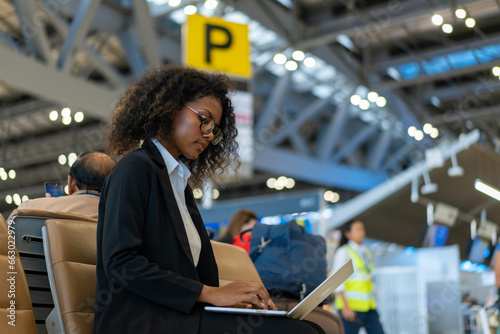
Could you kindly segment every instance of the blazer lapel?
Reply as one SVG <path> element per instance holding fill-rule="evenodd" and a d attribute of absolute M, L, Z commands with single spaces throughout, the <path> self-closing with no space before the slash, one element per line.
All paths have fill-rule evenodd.
<path fill-rule="evenodd" d="M 159 178 L 162 189 L 165 195 L 165 202 L 172 218 L 172 222 L 176 231 L 180 243 L 184 251 L 194 266 L 194 262 L 184 224 L 173 190 L 165 163 L 160 153 L 154 143 L 150 139 L 146 139 L 142 146 L 146 151 L 151 159 L 153 160 L 153 164 Z"/>

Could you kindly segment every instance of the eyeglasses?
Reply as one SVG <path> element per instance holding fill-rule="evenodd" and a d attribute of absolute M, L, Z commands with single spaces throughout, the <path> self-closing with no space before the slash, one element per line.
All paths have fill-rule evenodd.
<path fill-rule="evenodd" d="M 206 135 L 212 132 L 213 132 L 213 140 L 211 141 L 212 145 L 216 145 L 220 143 L 220 142 L 223 138 L 222 134 L 222 130 L 218 127 L 216 126 L 215 122 L 211 116 L 206 116 L 197 111 L 190 107 L 184 104 L 184 106 L 196 113 L 199 117 L 201 122 L 200 127 L 201 132 Z"/>

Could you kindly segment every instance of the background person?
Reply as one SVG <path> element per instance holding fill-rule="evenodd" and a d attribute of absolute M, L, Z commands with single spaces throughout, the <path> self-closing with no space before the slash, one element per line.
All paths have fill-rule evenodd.
<path fill-rule="evenodd" d="M 342 320 L 346 334 L 357 334 L 360 328 L 364 327 L 368 334 L 384 334 L 383 329 L 380 323 L 373 292 L 372 275 L 374 267 L 373 259 L 367 247 L 363 245 L 365 234 L 364 225 L 362 221 L 354 219 L 343 225 L 340 229 L 342 234 L 340 243 L 334 258 L 334 271 L 338 270 L 347 259 L 352 259 L 354 267 L 354 274 L 341 285 L 336 291 L 335 303 Z"/>
<path fill-rule="evenodd" d="M 96 219 L 98 218 L 98 206 L 104 180 L 116 164 L 114 160 L 106 154 L 98 152 L 85 152 L 80 154 L 71 167 L 67 178 L 68 184 L 68 194 L 71 196 L 51 197 L 32 199 L 23 202 L 17 209 L 35 209 L 64 212 L 78 214 Z"/>
<path fill-rule="evenodd" d="M 241 239 L 240 235 L 241 233 L 252 229 L 256 223 L 258 218 L 256 214 L 252 211 L 248 209 L 241 209 L 236 212 L 231 218 L 228 226 L 225 233 L 221 234 L 217 240 L 218 241 L 222 242 L 236 245 L 243 248 L 248 252 L 249 252 L 251 237 L 251 232 L 245 233 Z"/>
<path fill-rule="evenodd" d="M 128 89 L 119 101 L 112 115 L 108 137 L 108 149 L 111 153 L 124 156 L 106 180 L 100 202 L 97 235 L 97 279 L 94 333 L 134 333 L 234 333 L 243 331 L 257 333 L 322 333 L 321 329 L 315 330 L 313 324 L 286 318 L 254 317 L 204 312 L 203 305 L 230 306 L 241 304 L 264 309 L 276 309 L 263 284 L 238 281 L 219 288 L 218 271 L 209 238 L 187 182 L 190 177 L 194 184 L 198 184 L 217 171 L 222 171 L 232 163 L 237 154 L 235 118 L 228 91 L 234 84 L 225 75 L 203 72 L 190 67 L 170 65 L 152 69 Z M 135 150 L 142 140 L 142 148 Z"/>

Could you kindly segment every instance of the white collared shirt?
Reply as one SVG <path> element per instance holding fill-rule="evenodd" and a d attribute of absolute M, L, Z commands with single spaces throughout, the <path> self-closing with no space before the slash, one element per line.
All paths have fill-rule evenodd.
<path fill-rule="evenodd" d="M 189 213 L 189 211 L 186 204 L 184 191 L 191 173 L 187 167 L 182 162 L 175 159 L 162 144 L 155 139 L 151 140 L 158 148 L 165 162 L 169 175 L 174 194 L 185 228 L 195 266 L 197 266 L 201 250 L 201 239 Z"/>
<path fill-rule="evenodd" d="M 335 253 L 333 267 L 333 271 L 335 272 L 348 260 L 348 256 L 347 251 L 344 247 L 338 247 Z M 366 246 L 357 244 L 357 243 L 352 241 L 348 241 L 348 245 L 359 255 L 361 259 L 365 258 L 361 255 L 368 251 L 368 248 Z M 336 293 L 341 292 L 345 290 L 345 283 L 342 283 L 335 291 Z M 348 279 L 355 279 L 357 274 L 356 272 Z"/>

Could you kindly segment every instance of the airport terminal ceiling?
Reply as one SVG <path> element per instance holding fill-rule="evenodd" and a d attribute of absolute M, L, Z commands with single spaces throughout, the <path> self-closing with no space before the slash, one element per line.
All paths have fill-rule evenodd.
<path fill-rule="evenodd" d="M 457 140 L 460 134 L 477 129 L 481 131 L 480 145 L 494 153 L 500 151 L 500 33 L 500 2 L 496 0 L 413 0 L 409 1 L 305 0 L 230 0 L 224 1 L 146 0 L 0 0 L 0 168 L 0 212 L 7 215 L 17 204 L 4 201 L 10 195 L 37 197 L 43 194 L 44 181 L 64 181 L 69 167 L 57 161 L 74 158 L 69 153 L 103 149 L 106 120 L 119 93 L 148 67 L 182 61 L 181 27 L 188 14 L 194 13 L 249 25 L 253 79 L 245 85 L 253 93 L 254 177 L 221 186 L 219 201 L 272 191 L 264 184 L 268 178 L 283 175 L 295 178 L 298 189 L 321 187 L 337 191 L 342 202 L 368 190 L 424 159 L 426 149 Z M 382 229 L 396 228 L 394 224 L 379 222 Z"/>

